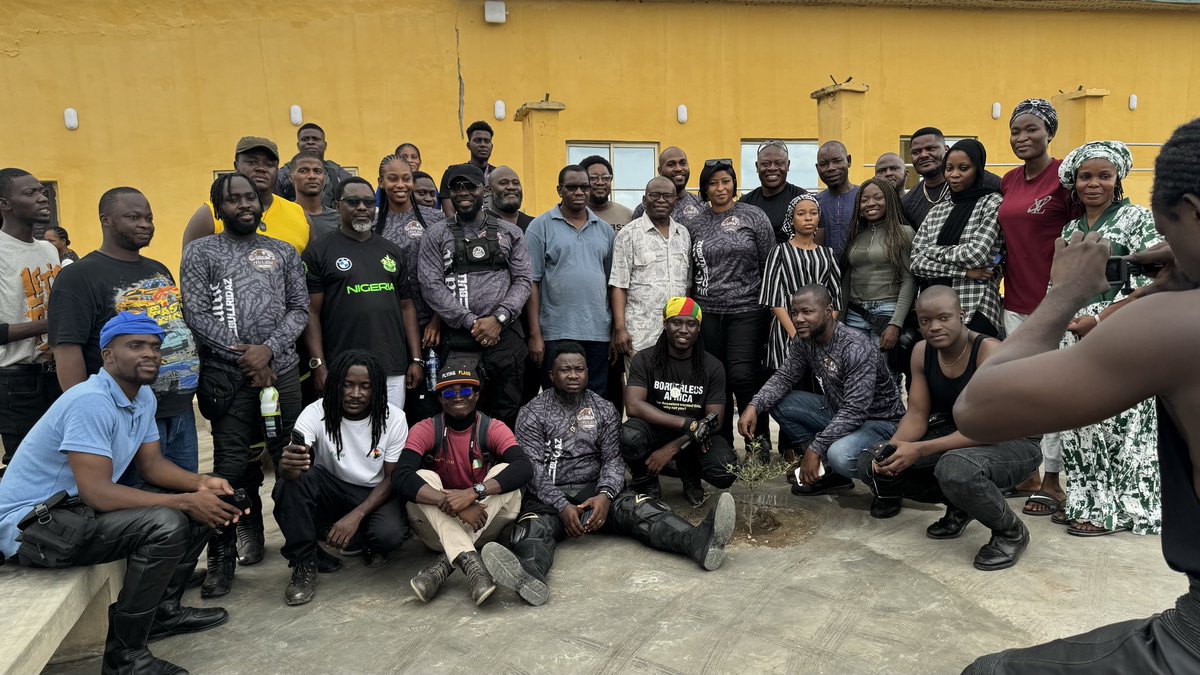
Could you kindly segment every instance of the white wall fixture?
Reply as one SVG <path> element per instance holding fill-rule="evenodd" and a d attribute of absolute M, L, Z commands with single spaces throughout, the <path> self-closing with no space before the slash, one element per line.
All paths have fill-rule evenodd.
<path fill-rule="evenodd" d="M 297 104 L 290 107 L 289 114 L 290 122 L 295 126 L 300 126 L 303 122 L 303 115 L 301 106 Z"/>
<path fill-rule="evenodd" d="M 677 119 L 678 123 L 682 124 L 686 124 L 688 120 L 688 110 L 686 105 L 680 104 L 677 108 Z"/>
<path fill-rule="evenodd" d="M 1137 109 L 1138 103 L 1138 98 L 1136 94 L 1130 94 L 1129 98 L 1128 103 L 1129 110 L 1134 111 Z"/>
<path fill-rule="evenodd" d="M 484 3 L 484 14 L 485 22 L 495 24 L 502 24 L 506 23 L 507 17 L 506 2 L 499 0 L 486 0 Z"/>
<path fill-rule="evenodd" d="M 996 120 L 1000 119 L 1001 113 L 1002 108 L 1000 102 L 993 102 L 991 110 L 991 115 L 992 119 Z"/>
<path fill-rule="evenodd" d="M 73 108 L 66 108 L 64 111 L 64 125 L 69 130 L 76 130 L 79 125 L 78 112 Z"/>
<path fill-rule="evenodd" d="M 506 106 L 504 100 L 496 100 L 494 104 L 494 116 L 496 120 L 504 120 L 506 116 Z"/>

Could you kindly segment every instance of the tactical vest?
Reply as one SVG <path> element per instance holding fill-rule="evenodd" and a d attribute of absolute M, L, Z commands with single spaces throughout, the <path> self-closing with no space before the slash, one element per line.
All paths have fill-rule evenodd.
<path fill-rule="evenodd" d="M 485 213 L 484 236 L 473 239 L 467 239 L 462 226 L 454 215 L 448 218 L 446 223 L 454 239 L 454 255 L 449 267 L 445 272 L 447 276 L 489 271 L 504 271 L 508 269 L 507 255 L 501 249 L 498 238 L 499 224 L 494 216 Z"/>

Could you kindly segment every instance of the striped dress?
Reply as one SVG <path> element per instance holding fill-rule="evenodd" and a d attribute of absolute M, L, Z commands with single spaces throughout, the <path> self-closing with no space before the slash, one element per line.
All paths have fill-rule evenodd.
<path fill-rule="evenodd" d="M 786 242 L 776 246 L 769 254 L 765 267 L 759 302 L 766 307 L 790 309 L 790 296 L 804 285 L 819 284 L 829 289 L 835 311 L 841 311 L 841 272 L 832 250 L 825 246 L 818 246 L 813 250 L 804 250 Z M 788 345 L 788 335 L 772 312 L 772 323 L 768 339 L 767 368 L 774 370 L 778 369 L 786 357 Z"/>

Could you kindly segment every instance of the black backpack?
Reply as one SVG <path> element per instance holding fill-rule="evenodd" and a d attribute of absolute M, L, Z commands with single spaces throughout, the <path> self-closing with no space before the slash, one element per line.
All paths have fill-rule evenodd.
<path fill-rule="evenodd" d="M 478 411 L 475 426 L 475 436 L 480 453 L 479 459 L 483 462 L 484 466 L 489 469 L 496 464 L 496 456 L 487 444 L 489 428 L 492 418 Z M 441 456 L 445 431 L 444 413 L 439 413 L 433 417 L 434 446 L 422 456 L 422 468 L 432 470 L 437 460 Z"/>

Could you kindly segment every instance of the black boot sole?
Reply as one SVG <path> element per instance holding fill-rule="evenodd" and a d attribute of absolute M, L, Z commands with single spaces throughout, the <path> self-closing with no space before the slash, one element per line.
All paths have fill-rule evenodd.
<path fill-rule="evenodd" d="M 147 642 L 153 642 L 161 640 L 171 636 L 201 632 L 220 626 L 227 622 L 229 618 L 228 612 L 223 617 L 209 624 L 197 627 L 172 629 L 159 633 L 151 632 L 147 638 Z"/>
<path fill-rule="evenodd" d="M 514 591 L 524 600 L 532 606 L 543 606 L 549 599 L 549 590 L 547 585 L 524 569 L 519 560 L 510 550 L 495 542 L 485 544 L 482 550 L 482 557 L 485 566 L 497 584 Z"/>
<path fill-rule="evenodd" d="M 971 521 L 969 520 L 961 526 L 958 530 L 951 534 L 941 535 L 936 535 L 932 533 L 927 529 L 926 532 L 926 537 L 934 540 L 951 540 L 960 538 Z"/>
<path fill-rule="evenodd" d="M 714 510 L 713 532 L 701 563 L 704 569 L 709 571 L 717 569 L 723 564 L 726 556 L 725 548 L 731 540 L 736 521 L 736 507 L 734 499 L 730 493 L 724 492 L 719 497 Z"/>

